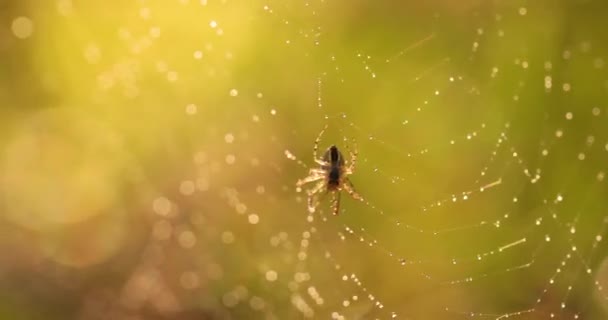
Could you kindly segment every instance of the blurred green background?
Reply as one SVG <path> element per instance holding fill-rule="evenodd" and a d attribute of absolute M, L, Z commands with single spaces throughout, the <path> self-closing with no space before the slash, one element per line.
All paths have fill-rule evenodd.
<path fill-rule="evenodd" d="M 235 1 L 231 0 L 105 1 L 58 0 L 54 1 L 3 1 L 0 10 L 0 319 L 500 319 L 605 319 L 608 278 L 604 240 L 608 221 L 605 176 L 608 155 L 606 58 L 608 5 L 601 1 L 327 1 Z M 327 129 L 319 144 L 320 152 L 335 143 L 351 161 L 346 148 L 358 150 L 358 163 L 351 180 L 365 201 L 359 203 L 343 193 L 340 216 L 331 216 L 329 195 L 312 216 L 306 210 L 306 193 L 295 189 L 295 182 L 309 173 L 315 139 L 325 125 Z"/>

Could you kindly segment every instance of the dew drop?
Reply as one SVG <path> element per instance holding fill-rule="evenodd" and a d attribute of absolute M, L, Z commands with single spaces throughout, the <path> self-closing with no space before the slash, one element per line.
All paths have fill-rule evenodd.
<path fill-rule="evenodd" d="M 518 11 L 521 16 L 525 16 L 527 13 L 527 8 L 523 7 L 520 7 Z"/>
<path fill-rule="evenodd" d="M 197 113 L 197 111 L 198 107 L 194 104 L 188 104 L 185 108 L 185 112 L 189 115 L 193 115 Z"/>
<path fill-rule="evenodd" d="M 270 270 L 266 272 L 265 277 L 267 281 L 272 282 L 276 281 L 278 277 L 278 276 L 277 272 L 273 270 Z"/>
<path fill-rule="evenodd" d="M 13 20 L 11 25 L 11 29 L 15 37 L 20 39 L 24 39 L 28 38 L 32 35 L 34 30 L 34 26 L 32 20 L 29 18 L 21 16 Z"/>
<path fill-rule="evenodd" d="M 224 137 L 225 142 L 229 144 L 233 143 L 235 138 L 234 139 L 234 135 L 231 133 L 227 133 Z"/>
<path fill-rule="evenodd" d="M 259 223 L 259 216 L 256 214 L 250 214 L 248 217 L 248 222 L 251 224 L 255 225 L 255 224 Z"/>
<path fill-rule="evenodd" d="M 236 160 L 236 159 L 235 155 L 231 154 L 228 154 L 225 159 L 226 163 L 230 165 L 234 164 Z"/>
<path fill-rule="evenodd" d="M 230 244 L 234 242 L 235 241 L 235 237 L 233 233 L 229 231 L 224 231 L 221 235 L 221 239 L 223 243 L 228 244 Z"/>

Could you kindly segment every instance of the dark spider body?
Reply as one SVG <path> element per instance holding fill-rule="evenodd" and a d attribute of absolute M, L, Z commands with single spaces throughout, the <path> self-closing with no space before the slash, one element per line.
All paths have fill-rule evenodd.
<path fill-rule="evenodd" d="M 340 186 L 340 180 L 344 166 L 344 161 L 343 157 L 341 153 L 335 145 L 333 145 L 324 153 L 323 160 L 329 165 L 320 167 L 328 173 L 328 181 L 327 179 L 328 190 L 337 190 Z"/>

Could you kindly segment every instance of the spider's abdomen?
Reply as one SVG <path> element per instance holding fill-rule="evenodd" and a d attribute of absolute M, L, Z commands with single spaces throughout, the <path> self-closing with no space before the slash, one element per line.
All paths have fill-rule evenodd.
<path fill-rule="evenodd" d="M 340 174 L 341 176 L 340 167 L 338 166 L 332 166 L 328 174 L 328 180 L 327 185 L 328 183 L 328 188 L 336 188 L 339 186 L 340 182 Z"/>

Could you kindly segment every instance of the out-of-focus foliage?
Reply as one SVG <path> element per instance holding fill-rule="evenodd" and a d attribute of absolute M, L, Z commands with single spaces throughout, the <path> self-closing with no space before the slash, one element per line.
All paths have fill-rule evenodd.
<path fill-rule="evenodd" d="M 489 319 L 508 315 L 517 319 L 603 319 L 608 280 L 603 241 L 608 215 L 604 174 L 608 158 L 606 61 L 608 4 L 601 1 L 272 1 L 200 0 L 147 1 L 11 0 L 0 3 L 0 319 L 157 319 L 254 318 L 271 319 L 328 318 Z M 359 164 L 351 179 L 366 201 L 359 203 L 342 194 L 342 214 L 333 218 L 321 209 L 307 221 L 306 194 L 297 192 L 295 182 L 307 174 L 315 138 L 326 123 L 329 128 L 320 146 L 359 147 Z"/>

